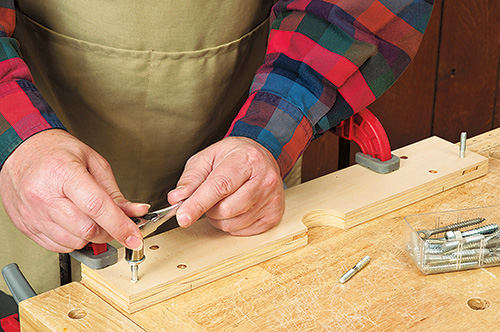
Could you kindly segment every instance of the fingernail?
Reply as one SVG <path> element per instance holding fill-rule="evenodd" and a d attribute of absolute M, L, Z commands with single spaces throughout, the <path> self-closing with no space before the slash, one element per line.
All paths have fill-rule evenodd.
<path fill-rule="evenodd" d="M 134 236 L 130 236 L 126 239 L 125 243 L 127 248 L 134 250 L 139 250 L 141 249 L 143 245 L 143 241 L 140 239 Z"/>
<path fill-rule="evenodd" d="M 188 214 L 182 214 L 177 216 L 177 220 L 178 224 L 182 227 L 187 227 L 191 224 L 191 220 Z"/>
<path fill-rule="evenodd" d="M 138 207 L 147 207 L 148 211 L 151 207 L 151 205 L 149 204 L 142 203 L 138 203 Z"/>

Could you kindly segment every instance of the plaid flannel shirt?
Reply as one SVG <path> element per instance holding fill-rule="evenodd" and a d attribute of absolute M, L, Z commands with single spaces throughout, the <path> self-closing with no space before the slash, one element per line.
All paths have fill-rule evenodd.
<path fill-rule="evenodd" d="M 271 15 L 272 20 L 267 51 L 264 63 L 258 70 L 251 88 L 249 97 L 230 127 L 227 136 L 242 136 L 252 138 L 267 148 L 276 158 L 283 176 L 287 174 L 312 139 L 319 136 L 373 101 L 389 88 L 403 72 L 416 54 L 432 11 L 433 0 L 281 0 L 274 6 Z M 33 80 L 27 67 L 20 57 L 17 42 L 11 38 L 15 25 L 14 0 L 0 0 L 0 166 L 15 148 L 32 135 L 47 129 L 64 127 L 33 84 Z"/>

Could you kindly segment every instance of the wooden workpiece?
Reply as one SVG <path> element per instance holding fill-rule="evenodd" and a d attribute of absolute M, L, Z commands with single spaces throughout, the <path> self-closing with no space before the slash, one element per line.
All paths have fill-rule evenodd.
<path fill-rule="evenodd" d="M 489 268 L 425 276 L 419 272 L 405 252 L 403 240 L 403 219 L 406 215 L 500 204 L 499 180 L 500 168 L 500 131 L 494 131 L 469 140 L 469 148 L 489 158 L 490 170 L 486 176 L 480 178 L 392 212 L 384 206 L 382 216 L 345 230 L 335 227 L 315 227 L 308 230 L 308 244 L 302 247 L 235 273 L 131 314 L 116 309 L 80 283 L 73 283 L 21 302 L 20 313 L 23 331 L 86 331 L 91 330 L 146 331 L 271 331 L 414 330 L 495 330 L 499 314 L 500 292 L 495 286 L 500 267 Z M 337 279 L 365 255 L 373 257 L 371 263 L 345 284 L 340 284 Z M 326 193 L 320 191 L 320 197 L 328 196 L 331 201 L 342 200 L 340 187 Z M 460 176 L 470 176 L 473 172 L 485 170 L 483 161 L 476 167 L 465 167 Z M 309 197 L 316 191 L 304 189 L 303 198 L 294 200 L 294 205 L 307 205 Z M 443 170 L 434 166 L 435 159 L 426 163 L 425 172 L 436 176 Z M 314 213 L 304 218 L 317 225 L 326 222 Z M 380 186 L 376 196 L 382 196 L 393 186 Z M 289 193 L 301 194 L 298 186 L 287 192 L 287 204 L 291 204 Z M 110 328 L 108 322 L 121 322 L 123 327 Z M 361 198 L 361 187 L 353 187 L 359 194 L 354 197 Z M 95 318 L 100 315 L 106 317 L 105 322 Z M 323 210 L 322 204 L 312 208 Z M 475 155 L 468 153 L 465 159 Z M 128 269 L 122 273 L 128 276 Z M 408 154 L 408 162 L 413 158 Z"/>

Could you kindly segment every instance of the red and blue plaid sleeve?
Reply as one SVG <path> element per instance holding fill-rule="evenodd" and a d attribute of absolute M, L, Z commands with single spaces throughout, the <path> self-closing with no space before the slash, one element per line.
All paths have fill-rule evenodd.
<path fill-rule="evenodd" d="M 64 128 L 52 109 L 44 99 L 33 84 L 33 79 L 25 62 L 20 58 L 18 45 L 16 40 L 10 37 L 14 31 L 15 23 L 15 17 L 14 0 L 0 0 L 0 167 L 19 144 L 31 136 L 43 130 L 54 128 Z"/>
<path fill-rule="evenodd" d="M 274 155 L 285 177 L 310 141 L 370 104 L 390 87 L 408 66 L 418 49 L 433 8 L 433 0 L 282 0 L 273 7 L 268 47 L 264 63 L 257 71 L 248 99 L 233 122 L 226 136 L 242 136 L 251 138 L 262 144 Z"/>

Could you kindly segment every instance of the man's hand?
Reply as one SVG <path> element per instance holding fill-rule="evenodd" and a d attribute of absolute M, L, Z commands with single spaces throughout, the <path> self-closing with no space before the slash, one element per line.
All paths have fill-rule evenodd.
<path fill-rule="evenodd" d="M 210 223 L 214 226 L 233 235 L 252 235 L 264 232 L 278 223 L 284 212 L 284 189 L 278 165 L 269 151 L 253 140 L 242 137 L 228 137 L 210 146 L 189 159 L 176 189 L 169 193 L 168 197 L 169 203 L 174 204 L 181 200 L 186 199 L 177 212 L 177 220 L 181 227 L 188 227 L 205 213 Z"/>
<path fill-rule="evenodd" d="M 8 158 L 0 172 L 0 192 L 6 212 L 18 229 L 43 247 L 56 252 L 70 252 L 84 247 L 88 242 L 105 243 L 115 238 L 122 244 L 132 249 L 138 248 L 142 243 L 142 236 L 138 228 L 127 216 L 138 216 L 146 214 L 149 207 L 145 204 L 132 203 L 126 200 L 119 190 L 109 165 L 105 159 L 92 149 L 63 130 L 56 129 L 37 133 L 21 144 Z"/>

